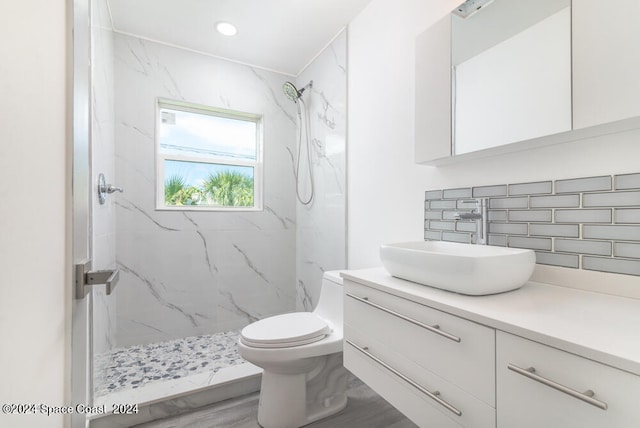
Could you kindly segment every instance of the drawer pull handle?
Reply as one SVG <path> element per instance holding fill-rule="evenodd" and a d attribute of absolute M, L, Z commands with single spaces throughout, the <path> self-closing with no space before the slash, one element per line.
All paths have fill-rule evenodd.
<path fill-rule="evenodd" d="M 584 392 L 580 392 L 551 380 L 543 377 L 535 373 L 535 368 L 531 367 L 524 369 L 513 364 L 509 363 L 507 367 L 508 369 L 533 380 L 576 398 L 603 410 L 607 410 L 608 406 L 607 403 L 592 398 L 595 394 L 591 389 Z"/>
<path fill-rule="evenodd" d="M 366 297 L 361 297 L 348 293 L 346 293 L 347 296 L 383 311 L 387 313 L 402 319 L 427 330 L 431 332 L 435 333 L 448 339 L 459 343 L 462 340 L 458 337 L 448 333 L 441 330 L 439 325 L 435 325 L 431 326 L 414 319 L 401 314 L 372 302 Z"/>
<path fill-rule="evenodd" d="M 440 392 L 438 391 L 431 392 L 425 388 L 376 357 L 369 352 L 367 347 L 361 347 L 346 338 L 344 341 L 371 359 L 409 384 L 456 415 L 461 417 L 462 412 L 455 407 L 440 398 Z"/>

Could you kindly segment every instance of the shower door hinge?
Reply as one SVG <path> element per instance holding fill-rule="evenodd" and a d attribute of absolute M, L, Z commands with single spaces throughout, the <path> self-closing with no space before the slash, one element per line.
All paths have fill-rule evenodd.
<path fill-rule="evenodd" d="M 75 265 L 75 276 L 74 280 L 75 284 L 75 295 L 76 299 L 83 299 L 88 294 L 89 288 L 91 285 L 105 284 L 106 288 L 106 294 L 110 295 L 115 287 L 119 279 L 119 269 L 109 270 L 103 270 L 91 271 L 91 261 L 87 260 Z"/>

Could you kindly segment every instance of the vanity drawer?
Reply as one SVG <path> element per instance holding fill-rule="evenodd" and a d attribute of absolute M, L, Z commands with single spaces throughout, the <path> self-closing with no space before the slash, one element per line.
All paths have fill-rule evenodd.
<path fill-rule="evenodd" d="M 349 281 L 345 281 L 344 317 L 345 331 L 358 331 L 365 335 L 364 339 L 373 340 L 395 351 L 422 368 L 435 373 L 446 381 L 456 385 L 490 406 L 495 407 L 495 330 L 431 308 Z"/>
<path fill-rule="evenodd" d="M 437 428 L 495 428 L 495 409 L 463 390 L 413 362 L 385 344 L 367 338 L 369 334 L 358 331 L 345 325 L 344 365 L 359 378 L 420 427 Z"/>
<path fill-rule="evenodd" d="M 582 357 L 503 332 L 497 332 L 497 428 L 537 428 L 541 427 L 584 428 L 628 428 L 640 426 L 640 377 Z M 532 374 L 530 367 L 535 369 Z"/>

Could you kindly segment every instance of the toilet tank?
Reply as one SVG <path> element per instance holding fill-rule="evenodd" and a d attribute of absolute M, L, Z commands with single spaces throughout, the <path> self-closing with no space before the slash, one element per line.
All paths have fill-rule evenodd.
<path fill-rule="evenodd" d="M 323 275 L 320 297 L 317 305 L 313 312 L 320 317 L 332 323 L 334 329 L 342 331 L 343 317 L 343 280 L 340 276 L 340 271 L 326 271 Z"/>

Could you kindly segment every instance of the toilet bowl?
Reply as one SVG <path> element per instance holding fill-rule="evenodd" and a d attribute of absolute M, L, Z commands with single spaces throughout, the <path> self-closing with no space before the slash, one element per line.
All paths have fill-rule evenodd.
<path fill-rule="evenodd" d="M 324 272 L 319 302 L 313 312 L 298 312 L 269 317 L 251 324 L 242 330 L 238 345 L 240 356 L 263 369 L 258 415 L 258 423 L 265 428 L 297 428 L 338 412 L 346 406 L 347 400 L 346 394 L 347 372 L 342 363 L 343 322 L 342 279 L 337 271 Z"/>

